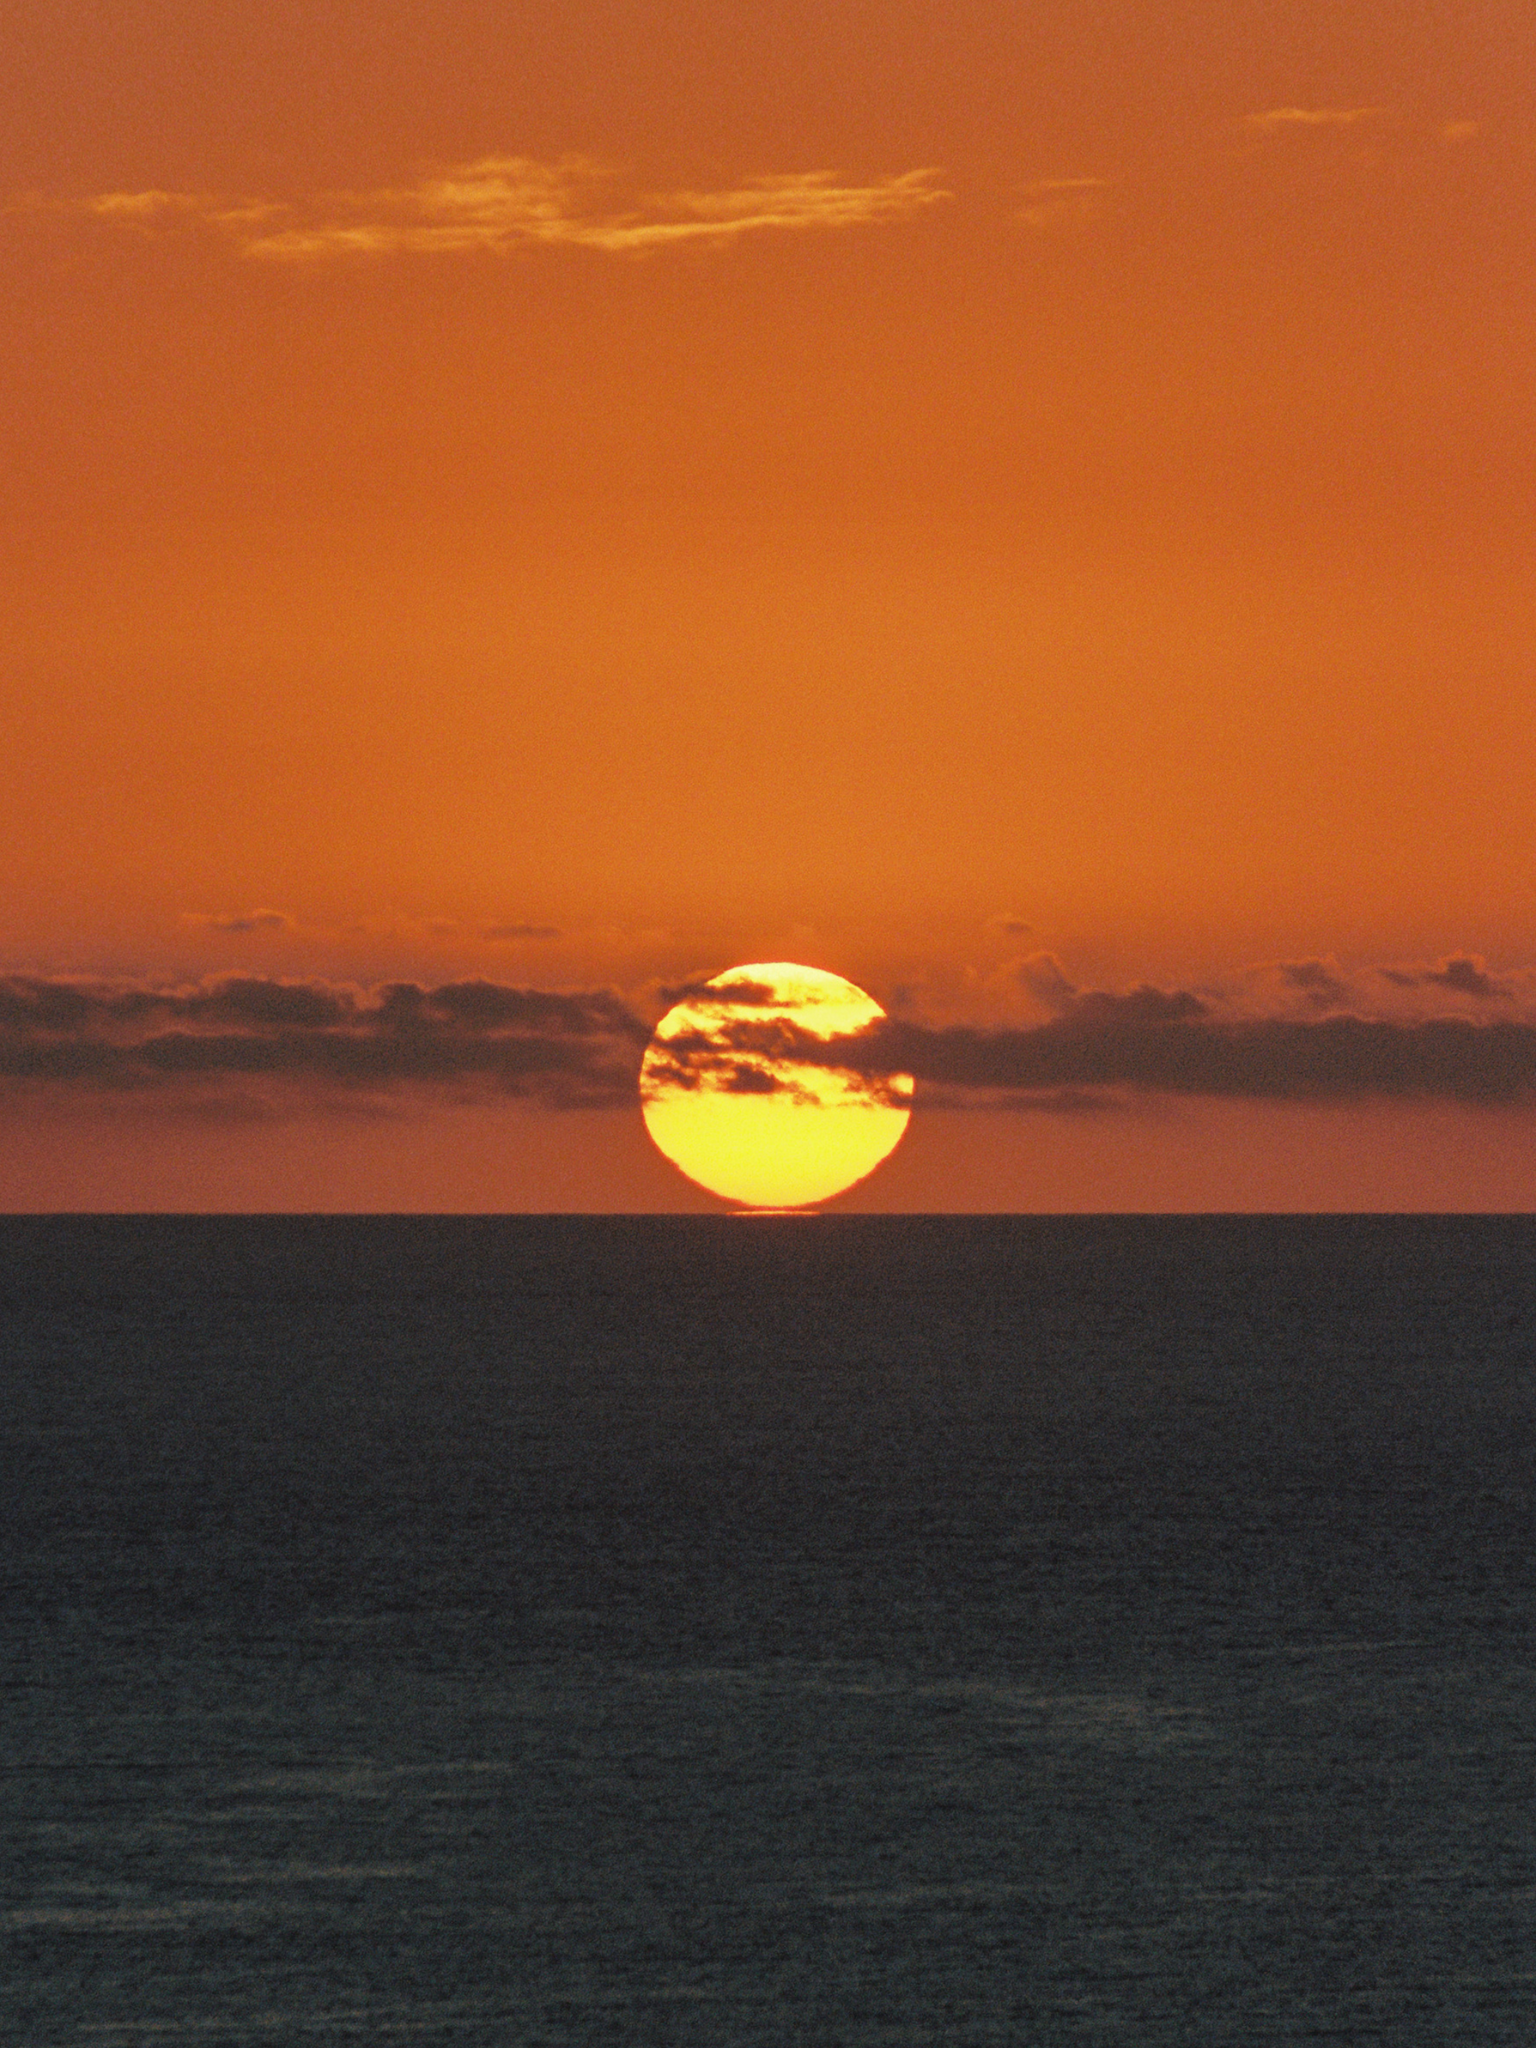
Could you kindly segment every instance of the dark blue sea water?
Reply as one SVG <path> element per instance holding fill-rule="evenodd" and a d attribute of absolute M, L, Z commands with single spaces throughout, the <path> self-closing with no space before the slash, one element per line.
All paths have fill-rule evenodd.
<path fill-rule="evenodd" d="M 69 1219 L 0 1221 L 0 1505 L 3 1515 L 0 2041 L 19 2048 L 351 2043 L 574 2044 L 1533 2043 L 1536 2034 L 1536 1223 L 1532 1219 Z"/>

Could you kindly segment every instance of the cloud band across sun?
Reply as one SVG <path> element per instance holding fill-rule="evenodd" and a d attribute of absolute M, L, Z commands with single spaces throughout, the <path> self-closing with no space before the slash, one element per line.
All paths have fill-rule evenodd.
<path fill-rule="evenodd" d="M 853 182 L 828 169 L 756 176 L 722 189 L 624 195 L 618 175 L 586 157 L 572 156 L 551 163 L 514 155 L 489 155 L 438 171 L 405 185 L 326 194 L 311 202 L 155 191 L 99 193 L 86 206 L 98 218 L 142 229 L 195 222 L 232 236 L 246 255 L 263 261 L 306 262 L 358 256 L 433 255 L 478 250 L 502 253 L 533 246 L 575 246 L 615 253 L 637 253 L 686 242 L 723 243 L 744 235 L 864 226 L 914 215 L 950 197 L 930 167 Z"/>
<path fill-rule="evenodd" d="M 1494 977 L 1468 955 L 1437 966 L 1369 971 L 1387 998 L 1433 1005 L 1412 1015 L 1366 1014 L 1324 962 L 1293 963 L 1271 977 L 1292 1006 L 1286 1014 L 1244 1014 L 1210 992 L 1147 987 L 1120 992 L 1058 986 L 1055 1013 L 1043 1022 L 989 1025 L 890 1018 L 837 1038 L 807 1033 L 745 1001 L 671 1052 L 707 1072 L 832 1069 L 877 1092 L 893 1070 L 916 1077 L 920 1103 L 1048 1105 L 1068 1092 L 1077 1103 L 1161 1094 L 1261 1101 L 1435 1100 L 1496 1108 L 1536 1107 L 1536 1016 L 1521 977 Z M 297 1091 L 307 1098 L 442 1088 L 477 1098 L 518 1098 L 553 1108 L 618 1107 L 638 1102 L 640 1064 L 652 1028 L 645 1001 L 610 990 L 550 991 L 477 981 L 372 988 L 239 976 L 179 989 L 14 975 L 0 980 L 0 1089 L 208 1100 L 231 1089 Z"/>

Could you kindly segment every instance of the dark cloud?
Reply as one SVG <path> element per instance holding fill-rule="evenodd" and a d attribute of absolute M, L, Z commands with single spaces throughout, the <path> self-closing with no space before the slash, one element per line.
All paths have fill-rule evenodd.
<path fill-rule="evenodd" d="M 207 929 L 227 934 L 247 934 L 288 929 L 292 922 L 285 914 L 269 909 L 262 908 L 249 911 L 210 914 L 188 913 L 184 921 Z"/>
<path fill-rule="evenodd" d="M 1030 956 L 1019 964 L 1018 975 L 1020 982 L 1031 996 L 1044 1007 L 1059 1014 L 1071 1011 L 1080 993 L 1064 972 L 1053 954 L 1042 952 Z"/>
<path fill-rule="evenodd" d="M 1102 1088 L 1247 1099 L 1332 1101 L 1420 1097 L 1495 1104 L 1536 1098 L 1536 1025 L 1447 1018 L 1407 1023 L 1342 1016 L 1316 1020 L 1212 1018 L 1193 997 L 1189 1006 L 1154 1015 L 1150 1008 L 1082 1006 L 1074 1015 L 1031 1029 L 928 1028 L 895 1020 L 821 1048 L 807 1042 L 797 1056 L 879 1074 L 899 1070 L 949 1090 L 1054 1091 Z"/>
<path fill-rule="evenodd" d="M 1166 989 L 1147 984 L 1122 992 L 1075 987 L 1052 956 L 1042 953 L 1020 964 L 1019 975 L 1054 1015 L 1041 1025 L 934 1025 L 890 1016 L 846 1037 L 824 1039 L 783 1016 L 724 1013 L 669 1041 L 665 1084 L 687 1087 L 728 1076 L 751 1064 L 784 1078 L 809 1065 L 837 1069 L 881 1090 L 893 1076 L 913 1075 L 936 1104 L 986 1103 L 1086 1113 L 1092 1101 L 1154 1093 L 1260 1100 L 1354 1101 L 1417 1098 L 1496 1104 L 1536 1100 L 1536 1023 L 1474 1020 L 1462 1014 L 1406 1019 L 1341 1013 L 1307 1017 L 1241 1014 L 1226 1000 L 1185 988 Z M 1325 961 L 1282 963 L 1278 979 L 1318 1007 L 1335 1012 L 1349 988 Z M 1434 970 L 1416 970 L 1412 981 L 1463 996 L 1503 993 L 1471 956 L 1457 956 Z"/>
<path fill-rule="evenodd" d="M 648 1099 L 664 1097 L 675 1089 L 693 1091 L 702 1087 L 707 1073 L 713 1073 L 714 1047 L 709 1047 L 707 1055 L 693 1056 L 686 1054 L 676 1056 L 658 1044 L 647 1053 L 640 1083 L 642 1096 Z"/>
<path fill-rule="evenodd" d="M 779 1092 L 783 1084 L 771 1071 L 749 1064 L 738 1063 L 732 1066 L 724 1085 L 725 1092 L 736 1094 L 773 1094 Z"/>
<path fill-rule="evenodd" d="M 1190 990 L 1164 991 L 1148 985 L 1143 985 L 1128 993 L 1118 994 L 1101 991 L 1086 991 L 1077 998 L 1070 1013 L 1070 1020 L 1083 1027 L 1152 1026 L 1188 1022 L 1208 1015 L 1208 1004 Z"/>
<path fill-rule="evenodd" d="M 1481 957 L 1460 954 L 1443 960 L 1433 969 L 1401 969 L 1383 968 L 1377 971 L 1388 981 L 1399 988 L 1437 987 L 1480 1001 L 1507 999 L 1509 991 L 1491 978 Z"/>
<path fill-rule="evenodd" d="M 740 986 L 657 1056 L 656 1086 L 691 1088 L 707 1078 L 735 1093 L 796 1090 L 796 1068 L 834 1068 L 885 1100 L 894 1076 L 913 1075 L 936 1104 L 999 1103 L 1082 1113 L 1113 1098 L 1153 1092 L 1257 1100 L 1340 1101 L 1418 1098 L 1489 1104 L 1536 1102 L 1536 1023 L 1458 1014 L 1404 1020 L 1356 1015 L 1241 1017 L 1191 989 L 1076 990 L 1048 1022 L 1031 1026 L 934 1026 L 892 1017 L 847 1037 L 826 1040 L 763 1008 L 767 991 Z M 244 975 L 173 989 L 15 976 L 0 979 L 0 1081 L 211 1097 L 294 1085 L 362 1098 L 417 1084 L 573 1106 L 634 1102 L 649 1023 L 611 990 L 549 991 L 474 979 L 431 985 L 400 981 L 370 990 Z M 1412 978 L 1460 1000 L 1504 993 L 1472 956 L 1457 956 Z M 1303 961 L 1287 971 L 1293 988 L 1326 996 L 1325 970 Z"/>
<path fill-rule="evenodd" d="M 1459 956 L 1448 960 L 1438 969 L 1421 977 L 1426 984 L 1442 986 L 1457 993 L 1483 1000 L 1494 999 L 1505 993 L 1489 976 L 1482 961 L 1470 956 Z"/>
<path fill-rule="evenodd" d="M 1323 960 L 1311 959 L 1280 964 L 1279 975 L 1286 985 L 1303 995 L 1309 1006 L 1316 1008 L 1337 1008 L 1346 1004 L 1349 997 L 1348 985 Z"/>
<path fill-rule="evenodd" d="M 330 990 L 311 984 L 284 984 L 252 977 L 225 981 L 205 998 L 178 1006 L 178 1014 L 241 1025 L 317 1027 L 342 1025 L 357 1014 L 353 1005 Z"/>
<path fill-rule="evenodd" d="M 45 1031 L 66 1032 L 82 1028 L 92 1016 L 93 998 L 72 984 L 12 976 L 0 981 L 0 1033 L 19 1031 L 41 1032 Z"/>
<path fill-rule="evenodd" d="M 1019 980 L 1034 999 L 1064 1020 L 1071 1018 L 1105 1023 L 1118 1019 L 1148 1022 L 1176 1021 L 1205 1013 L 1206 1005 L 1201 998 L 1188 991 L 1164 991 L 1145 984 L 1125 994 L 1081 989 L 1070 981 L 1053 955 L 1041 952 L 1019 963 Z"/>
<path fill-rule="evenodd" d="M 791 1070 L 796 1063 L 834 1067 L 878 1081 L 893 1074 L 909 1073 L 947 1102 L 1029 1096 L 1082 1106 L 1085 1091 L 1145 1092 L 1260 1100 L 1362 1101 L 1374 1098 L 1426 1098 L 1493 1104 L 1536 1100 L 1536 1023 L 1477 1022 L 1460 1015 L 1408 1021 L 1341 1015 L 1307 1019 L 1226 1016 L 1193 991 L 1144 987 L 1125 993 L 1078 991 L 1067 1012 L 1035 1027 L 930 1026 L 889 1017 L 856 1034 L 825 1041 L 783 1020 L 723 1020 L 717 1030 L 672 1047 L 679 1064 L 704 1066 L 751 1056 Z"/>
<path fill-rule="evenodd" d="M 443 1020 L 476 1030 L 504 1030 L 576 1038 L 610 1035 L 632 1038 L 642 1045 L 650 1033 L 618 998 L 601 991 L 570 995 L 511 987 L 473 979 L 424 990 L 413 984 L 393 984 L 384 992 L 385 1006 L 396 1018 L 408 1013 L 434 1027 Z"/>
<path fill-rule="evenodd" d="M 571 1105 L 632 1101 L 648 1026 L 610 992 L 551 993 L 470 980 L 433 987 L 397 982 L 371 992 L 245 976 L 185 989 L 105 987 L 27 977 L 0 979 L 0 1078 L 133 1091 L 193 1083 L 214 1087 L 237 1080 L 382 1090 L 414 1083 L 447 1084 Z"/>
<path fill-rule="evenodd" d="M 661 986 L 656 993 L 663 1007 L 670 1008 L 684 1002 L 716 1012 L 725 1013 L 738 1009 L 756 1009 L 775 1006 L 783 1000 L 782 995 L 770 984 L 745 981 L 732 982 L 725 988 L 715 987 L 705 980 L 695 980 L 672 986 Z"/>
<path fill-rule="evenodd" d="M 482 938 L 495 941 L 550 941 L 558 939 L 563 935 L 559 927 L 541 924 L 508 923 L 493 925 L 482 929 Z"/>

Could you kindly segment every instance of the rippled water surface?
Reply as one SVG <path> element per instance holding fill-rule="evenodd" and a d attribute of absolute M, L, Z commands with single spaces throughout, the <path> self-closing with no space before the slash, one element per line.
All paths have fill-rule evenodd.
<path fill-rule="evenodd" d="M 1528 1220 L 92 1219 L 0 1221 L 0 1765 L 0 2040 L 25 2048 L 300 2043 L 623 2044 L 1536 2043 L 1536 1225 Z"/>

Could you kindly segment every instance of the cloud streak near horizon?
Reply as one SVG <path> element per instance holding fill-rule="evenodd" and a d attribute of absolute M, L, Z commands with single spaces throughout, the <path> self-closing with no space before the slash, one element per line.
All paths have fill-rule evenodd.
<path fill-rule="evenodd" d="M 773 1063 L 827 1065 L 878 1083 L 891 1072 L 912 1073 L 935 1105 L 1083 1106 L 1152 1094 L 1277 1102 L 1439 1101 L 1490 1106 L 1536 1105 L 1536 1019 L 1514 1013 L 1505 989 L 1476 961 L 1464 956 L 1432 969 L 1377 971 L 1387 986 L 1412 984 L 1418 998 L 1464 1007 L 1426 1016 L 1363 1015 L 1338 1007 L 1325 964 L 1303 961 L 1281 971 L 1303 1014 L 1236 1014 L 1208 993 L 1179 989 L 1077 990 L 1061 976 L 1051 990 L 1056 1013 L 1043 1022 L 986 1025 L 890 1018 L 847 1038 L 823 1040 L 743 1004 L 722 1013 L 710 1032 L 670 1050 L 700 1073 L 750 1054 Z M 518 1098 L 552 1108 L 617 1107 L 636 1102 L 639 1063 L 651 1029 L 642 1006 L 611 990 L 543 991 L 472 979 L 429 987 L 402 981 L 365 991 L 337 984 L 243 976 L 178 989 L 17 975 L 0 979 L 0 1087 L 209 1100 L 233 1088 L 296 1091 L 307 1099 L 431 1088 L 479 1098 Z"/>
<path fill-rule="evenodd" d="M 650 1030 L 617 996 L 600 991 L 563 994 L 468 980 L 431 987 L 398 981 L 367 992 L 325 983 L 238 976 L 182 989 L 91 985 L 63 979 L 0 978 L 0 1083 L 38 1083 L 60 1088 L 137 1093 L 266 1084 L 315 1090 L 390 1091 L 418 1084 L 538 1100 L 552 1107 L 603 1106 L 633 1098 L 640 1054 Z"/>

